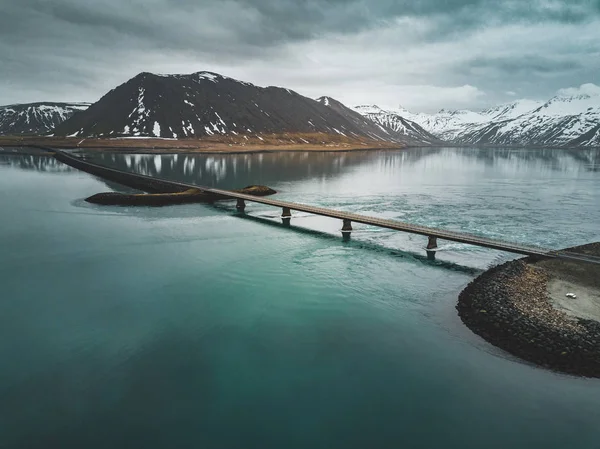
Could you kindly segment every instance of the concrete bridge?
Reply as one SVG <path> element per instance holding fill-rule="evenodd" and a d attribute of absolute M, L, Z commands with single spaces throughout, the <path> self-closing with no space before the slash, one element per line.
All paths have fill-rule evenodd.
<path fill-rule="evenodd" d="M 441 239 L 530 256 L 562 258 L 585 261 L 600 264 L 600 258 L 564 251 L 558 251 L 482 237 L 467 233 L 446 230 L 430 227 L 416 225 L 404 222 L 373 217 L 330 209 L 296 203 L 264 198 L 217 189 L 209 188 L 202 188 L 201 190 L 218 195 L 231 198 L 237 200 L 237 209 L 243 211 L 246 205 L 246 201 L 259 203 L 274 206 L 282 209 L 282 220 L 290 220 L 292 216 L 291 211 L 299 211 L 343 220 L 343 225 L 341 230 L 342 234 L 351 233 L 353 222 L 421 235 L 428 237 L 427 251 L 434 251 L 438 248 L 437 239 Z"/>
<path fill-rule="evenodd" d="M 297 211 L 329 217 L 341 220 L 343 225 L 341 231 L 344 236 L 348 238 L 352 230 L 352 224 L 357 223 L 421 235 L 427 237 L 427 244 L 426 249 L 432 258 L 438 246 L 437 240 L 440 239 L 473 245 L 527 256 L 557 258 L 600 264 L 600 257 L 596 257 L 562 250 L 554 250 L 482 237 L 472 234 L 417 225 L 404 222 L 373 217 L 331 209 L 261 197 L 191 184 L 170 181 L 154 177 L 127 172 L 92 163 L 59 150 L 42 147 L 38 147 L 52 153 L 56 159 L 66 164 L 111 181 L 149 192 L 165 192 L 184 191 L 190 189 L 195 189 L 212 194 L 222 199 L 231 199 L 237 201 L 236 207 L 240 211 L 245 211 L 246 202 L 254 202 L 272 206 L 282 209 L 281 217 L 284 223 L 290 223 L 292 216 L 292 211 Z"/>

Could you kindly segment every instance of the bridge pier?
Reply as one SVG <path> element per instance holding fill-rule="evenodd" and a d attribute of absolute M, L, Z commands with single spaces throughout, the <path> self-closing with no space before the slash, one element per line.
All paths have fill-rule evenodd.
<path fill-rule="evenodd" d="M 428 239 L 428 244 L 426 248 L 428 250 L 432 250 L 438 248 L 437 241 L 437 237 L 433 236 L 429 236 Z"/>
<path fill-rule="evenodd" d="M 285 218 L 291 218 L 292 214 L 291 215 L 291 211 L 289 207 L 283 207 L 282 216 L 280 217 Z"/>
<path fill-rule="evenodd" d="M 349 236 L 353 229 L 352 227 L 351 220 L 347 219 L 343 219 L 343 226 L 341 231 L 344 236 Z"/>
<path fill-rule="evenodd" d="M 243 212 L 245 209 L 246 205 L 244 200 L 239 198 L 238 197 L 236 205 L 236 209 Z"/>

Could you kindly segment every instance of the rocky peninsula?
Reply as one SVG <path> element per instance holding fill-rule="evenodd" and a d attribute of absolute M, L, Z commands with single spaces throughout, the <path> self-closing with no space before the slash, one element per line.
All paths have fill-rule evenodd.
<path fill-rule="evenodd" d="M 559 259 L 548 259 L 538 260 L 528 257 L 497 266 L 484 273 L 469 284 L 460 294 L 457 309 L 462 321 L 475 333 L 496 346 L 525 360 L 549 369 L 565 373 L 589 377 L 600 377 L 600 266 L 589 263 Z M 600 242 L 569 249 L 574 252 L 596 256 L 600 255 Z"/>

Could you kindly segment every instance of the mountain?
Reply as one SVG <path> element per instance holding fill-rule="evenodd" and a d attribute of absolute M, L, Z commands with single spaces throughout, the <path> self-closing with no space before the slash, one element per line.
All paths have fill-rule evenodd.
<path fill-rule="evenodd" d="M 427 131 L 420 125 L 416 122 L 405 117 L 411 115 L 407 110 L 395 110 L 397 111 L 384 110 L 375 105 L 370 106 L 358 106 L 354 109 L 359 113 L 383 127 L 390 129 L 408 138 L 415 142 L 434 144 L 439 144 L 443 142 L 440 139 Z"/>
<path fill-rule="evenodd" d="M 454 142 L 459 136 L 470 132 L 474 132 L 490 122 L 506 120 L 520 115 L 542 105 L 542 103 L 528 100 L 521 100 L 511 103 L 501 105 L 479 112 L 467 110 L 442 110 L 435 114 L 413 113 L 403 108 L 383 110 L 375 106 L 357 106 L 355 109 L 368 117 L 376 110 L 405 119 L 420 126 L 434 137 L 443 141 Z"/>
<path fill-rule="evenodd" d="M 475 130 L 460 134 L 457 138 L 457 142 L 510 145 L 520 144 L 525 145 L 565 146 L 600 146 L 600 96 L 580 95 L 571 97 L 556 96 L 536 109 L 516 117 L 506 120 L 495 120 Z"/>
<path fill-rule="evenodd" d="M 538 108 L 544 104 L 540 101 L 523 99 L 520 100 L 490 108 L 481 112 L 481 115 L 487 119 L 485 120 L 496 120 L 494 121 L 506 120 L 516 118 L 522 115 L 530 112 Z"/>
<path fill-rule="evenodd" d="M 374 130 L 373 121 L 367 120 L 360 114 L 344 105 L 340 102 L 330 97 L 324 96 L 317 99 L 317 102 L 333 111 L 355 126 L 359 130 L 359 134 L 368 136 L 378 140 L 382 135 L 384 139 L 393 139 L 399 137 L 394 131 L 378 124 L 377 123 Z"/>
<path fill-rule="evenodd" d="M 76 112 L 86 110 L 90 105 L 86 103 L 53 103 L 46 102 L 42 103 L 19 104 L 0 106 L 0 135 L 31 134 L 39 135 L 48 133 L 58 125 L 73 116 Z"/>
<path fill-rule="evenodd" d="M 428 132 L 442 140 L 455 144 L 520 146 L 563 146 L 567 147 L 588 146 L 600 146 L 600 95 L 582 94 L 574 96 L 557 96 L 546 102 L 527 100 L 520 100 L 481 111 L 460 110 L 452 111 L 442 110 L 435 114 L 413 113 L 402 108 L 386 112 L 416 123 Z M 372 106 L 360 106 L 355 109 L 370 118 Z"/>
<path fill-rule="evenodd" d="M 481 113 L 465 110 L 448 111 L 442 110 L 436 114 L 413 113 L 404 108 L 400 107 L 395 109 L 383 109 L 375 105 L 363 105 L 353 108 L 363 115 L 379 123 L 389 123 L 393 121 L 397 122 L 399 127 L 406 122 L 419 126 L 426 133 L 430 135 L 429 139 L 435 139 L 448 142 L 454 140 L 456 136 L 472 125 L 477 124 L 485 123 L 485 118 Z"/>
<path fill-rule="evenodd" d="M 231 135 L 255 135 L 275 133 L 323 133 L 350 138 L 365 138 L 381 141 L 406 143 L 407 139 L 402 135 L 376 124 L 332 99 L 326 102 L 313 100 L 288 89 L 276 87 L 260 87 L 210 72 L 200 72 L 187 75 L 161 75 L 142 73 L 109 92 L 84 112 L 75 116 L 55 128 L 55 135 L 81 137 L 157 137 L 166 138 L 205 137 Z"/>

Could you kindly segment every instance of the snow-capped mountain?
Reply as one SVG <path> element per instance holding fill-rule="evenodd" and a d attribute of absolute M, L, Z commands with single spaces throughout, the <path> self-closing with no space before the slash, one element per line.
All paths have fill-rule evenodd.
<path fill-rule="evenodd" d="M 368 106 L 358 106 L 354 109 L 362 115 L 366 117 L 383 127 L 388 128 L 417 142 L 436 144 L 440 144 L 441 140 L 437 137 L 427 131 L 415 121 L 411 120 L 406 116 L 413 116 L 407 110 L 399 109 L 394 111 L 384 110 L 375 105 Z"/>
<path fill-rule="evenodd" d="M 365 138 L 382 141 L 405 142 L 404 136 L 374 123 L 332 99 L 327 103 L 308 98 L 288 89 L 276 87 L 260 87 L 210 72 L 200 72 L 187 75 L 161 75 L 142 73 L 109 92 L 89 109 L 58 126 L 55 130 L 55 135 L 81 137 L 115 137 L 126 136 L 171 138 L 204 137 L 231 135 L 257 135 L 269 133 L 323 133 L 351 138 Z"/>
<path fill-rule="evenodd" d="M 493 118 L 476 127 L 466 128 L 456 136 L 455 141 L 461 143 L 511 145 L 560 146 L 600 146 L 600 95 L 587 95 L 570 96 L 572 97 L 557 96 L 542 104 L 537 104 L 535 108 L 521 114 L 515 114 L 504 117 Z"/>
<path fill-rule="evenodd" d="M 576 146 L 600 146 L 600 96 L 581 95 L 573 97 L 555 97 L 533 110 L 509 119 L 495 119 L 475 129 L 466 130 L 458 135 L 455 140 L 462 143 L 513 145 Z"/>
<path fill-rule="evenodd" d="M 413 113 L 402 108 L 384 112 L 398 116 L 416 123 L 430 133 L 442 140 L 456 144 L 526 146 L 600 146 L 600 95 L 586 94 L 573 96 L 557 96 L 544 103 L 531 100 L 520 100 L 481 111 L 459 110 L 454 111 L 442 110 L 435 114 Z M 356 110 L 369 118 L 374 107 L 358 106 Z"/>
<path fill-rule="evenodd" d="M 522 115 L 533 111 L 543 105 L 543 102 L 534 100 L 524 99 L 490 108 L 481 112 L 481 115 L 487 120 L 506 120 L 516 118 Z"/>
<path fill-rule="evenodd" d="M 414 113 L 402 107 L 391 109 L 383 109 L 375 105 L 357 106 L 354 109 L 363 115 L 369 118 L 374 119 L 378 122 L 388 122 L 391 120 L 399 121 L 402 119 L 413 123 L 420 127 L 436 139 L 443 141 L 451 141 L 467 127 L 474 125 L 481 124 L 486 122 L 486 118 L 480 113 L 467 110 L 460 110 L 452 111 L 442 110 L 436 114 Z"/>
<path fill-rule="evenodd" d="M 86 103 L 55 103 L 46 102 L 42 103 L 19 104 L 0 106 L 0 135 L 33 134 L 39 135 L 48 133 L 58 125 L 73 116 L 76 112 L 86 110 L 90 105 Z"/>

